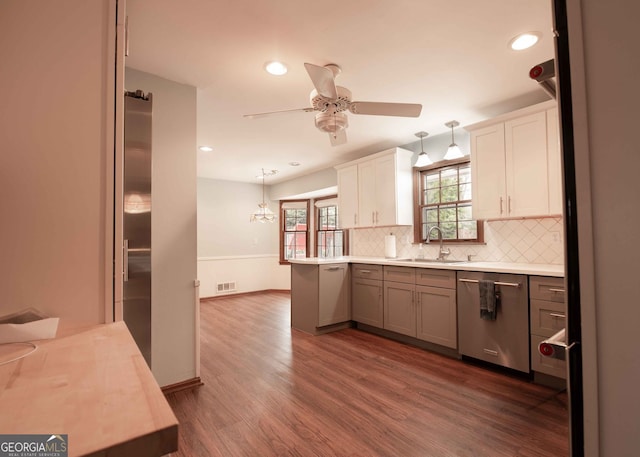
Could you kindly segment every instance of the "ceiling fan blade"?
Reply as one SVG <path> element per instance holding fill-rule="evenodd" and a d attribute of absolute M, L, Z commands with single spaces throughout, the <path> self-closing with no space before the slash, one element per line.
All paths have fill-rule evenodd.
<path fill-rule="evenodd" d="M 304 63 L 305 68 L 310 77 L 317 92 L 324 97 L 331 99 L 337 99 L 338 96 L 333 73 L 329 68 L 323 67 L 308 63 Z"/>
<path fill-rule="evenodd" d="M 391 116 L 414 117 L 420 116 L 422 105 L 420 104 L 397 103 L 369 102 L 355 101 L 350 103 L 348 109 L 354 114 L 378 115 Z"/>
<path fill-rule="evenodd" d="M 271 115 L 278 114 L 282 114 L 286 113 L 303 111 L 304 112 L 313 112 L 315 108 L 309 107 L 305 108 L 284 110 L 261 113 L 247 114 L 242 117 L 248 118 L 252 118 L 265 117 Z"/>
<path fill-rule="evenodd" d="M 347 143 L 347 137 L 345 128 L 335 133 L 329 133 L 330 141 L 332 146 L 336 146 Z"/>

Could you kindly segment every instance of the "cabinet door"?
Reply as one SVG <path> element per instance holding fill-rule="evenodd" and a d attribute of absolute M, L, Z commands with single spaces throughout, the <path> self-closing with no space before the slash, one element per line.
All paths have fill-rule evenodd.
<path fill-rule="evenodd" d="M 473 215 L 474 219 L 485 219 L 506 217 L 506 190 L 504 144 L 504 124 L 501 123 L 471 132 L 471 159 L 472 175 Z"/>
<path fill-rule="evenodd" d="M 340 264 L 338 265 L 321 265 L 319 268 L 319 292 L 318 315 L 318 327 L 344 322 L 350 320 L 350 299 L 348 273 L 348 264 Z"/>
<path fill-rule="evenodd" d="M 358 164 L 358 215 L 359 213 L 358 224 L 359 227 L 371 227 L 375 225 L 376 196 L 375 163 L 374 159 Z"/>
<path fill-rule="evenodd" d="M 508 216 L 524 216 L 545 215 L 549 214 L 549 192 L 547 162 L 547 146 L 546 113 L 540 112 L 505 122 L 505 137 L 507 200 L 506 207 Z"/>
<path fill-rule="evenodd" d="M 396 156 L 393 154 L 388 156 L 379 158 L 375 160 L 375 199 L 376 207 L 374 211 L 375 217 L 375 225 L 384 226 L 397 225 L 397 219 L 396 165 Z"/>
<path fill-rule="evenodd" d="M 352 228 L 357 226 L 358 218 L 358 169 L 356 164 L 355 165 L 340 169 L 337 172 L 338 196 L 339 224 L 341 228 Z"/>
<path fill-rule="evenodd" d="M 385 281 L 384 284 L 384 328 L 388 330 L 414 337 L 416 336 L 416 314 L 414 302 L 415 285 Z"/>
<path fill-rule="evenodd" d="M 417 338 L 454 349 L 457 349 L 457 324 L 456 291 L 451 289 L 447 289 L 425 286 L 416 286 L 417 304 Z"/>
<path fill-rule="evenodd" d="M 562 174 L 561 151 L 559 133 L 559 124 L 557 108 L 547 110 L 547 153 L 548 165 L 549 187 L 549 213 L 553 215 L 559 215 L 563 214 L 563 185 Z"/>
<path fill-rule="evenodd" d="M 352 281 L 352 320 L 379 328 L 383 328 L 383 290 L 382 281 L 377 280 L 363 279 L 354 277 Z"/>

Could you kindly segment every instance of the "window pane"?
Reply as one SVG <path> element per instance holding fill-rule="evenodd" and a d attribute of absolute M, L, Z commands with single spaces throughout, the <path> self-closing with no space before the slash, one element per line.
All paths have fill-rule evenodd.
<path fill-rule="evenodd" d="M 426 175 L 426 183 L 425 188 L 427 189 L 431 189 L 440 187 L 440 180 L 439 173 L 437 172 L 435 173 Z"/>
<path fill-rule="evenodd" d="M 472 218 L 472 213 L 471 206 L 459 206 L 458 209 L 458 220 L 460 221 L 464 221 L 471 220 Z"/>
<path fill-rule="evenodd" d="M 295 248 L 295 233 L 285 233 L 284 240 L 284 258 L 287 259 L 294 258 Z"/>
<path fill-rule="evenodd" d="M 473 239 L 477 238 L 477 221 L 463 221 L 458 224 L 459 229 L 459 233 L 458 235 L 460 239 Z"/>
<path fill-rule="evenodd" d="M 339 251 L 340 251 L 339 255 L 342 255 L 343 239 L 343 232 L 341 231 L 336 231 L 334 234 L 335 238 L 335 242 L 336 248 L 340 247 Z M 335 253 L 338 255 L 338 252 Z"/>
<path fill-rule="evenodd" d="M 286 231 L 290 231 L 295 230 L 296 224 L 296 218 L 294 217 L 287 217 L 285 220 L 285 229 Z"/>
<path fill-rule="evenodd" d="M 462 167 L 459 168 L 459 180 L 460 184 L 467 183 L 471 183 L 471 170 L 469 165 Z"/>
<path fill-rule="evenodd" d="M 446 186 L 452 186 L 458 184 L 458 172 L 456 168 L 451 168 L 453 169 L 448 169 L 442 170 L 441 175 L 441 179 L 442 181 L 440 185 L 443 187 Z"/>
<path fill-rule="evenodd" d="M 458 185 L 454 185 L 452 186 L 442 187 L 441 191 L 441 195 L 442 203 L 445 203 L 458 201 Z"/>
<path fill-rule="evenodd" d="M 443 222 L 439 225 L 443 232 L 443 238 L 446 239 L 456 239 L 457 237 L 457 223 L 455 222 Z"/>
<path fill-rule="evenodd" d="M 440 190 L 441 189 L 437 188 L 435 189 L 431 189 L 427 190 L 427 199 L 426 204 L 435 204 L 440 203 Z"/>
<path fill-rule="evenodd" d="M 472 190 L 470 182 L 469 184 L 461 184 L 459 187 L 459 200 L 463 201 L 464 200 L 471 200 L 472 198 Z"/>
<path fill-rule="evenodd" d="M 425 217 L 422 219 L 428 223 L 437 223 L 438 221 L 438 212 L 437 208 L 430 209 L 424 208 Z"/>
<path fill-rule="evenodd" d="M 442 224 L 442 222 L 451 221 L 456 221 L 456 208 L 454 207 L 440 207 L 439 212 L 439 220 Z"/>

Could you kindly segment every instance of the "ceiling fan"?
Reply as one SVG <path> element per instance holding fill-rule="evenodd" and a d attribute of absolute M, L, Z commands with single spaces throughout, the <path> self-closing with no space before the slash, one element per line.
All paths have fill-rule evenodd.
<path fill-rule="evenodd" d="M 345 110 L 355 114 L 413 117 L 419 117 L 422 108 L 422 104 L 352 101 L 350 91 L 344 87 L 335 85 L 335 77 L 342 71 L 338 65 L 332 64 L 321 66 L 305 63 L 305 68 L 315 88 L 310 95 L 311 107 L 245 115 L 246 119 L 282 113 L 300 111 L 308 112 L 319 111 L 315 116 L 315 124 L 318 129 L 329 134 L 332 146 L 343 144 L 347 142 L 346 131 L 348 120 Z"/>

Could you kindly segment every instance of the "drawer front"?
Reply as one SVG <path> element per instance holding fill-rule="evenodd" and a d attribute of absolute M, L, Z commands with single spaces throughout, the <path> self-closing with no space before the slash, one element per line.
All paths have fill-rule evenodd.
<path fill-rule="evenodd" d="M 437 287 L 451 289 L 456 289 L 456 270 L 443 270 L 424 268 L 416 268 L 416 284 L 433 287 Z"/>
<path fill-rule="evenodd" d="M 529 279 L 530 285 L 529 290 L 530 298 L 564 303 L 565 299 L 565 293 L 564 278 L 532 276 Z"/>
<path fill-rule="evenodd" d="M 559 378 L 566 379 L 566 361 L 543 356 L 543 355 L 539 353 L 538 346 L 546 337 L 535 335 L 531 335 L 531 368 L 533 371 L 543 373 L 554 376 Z"/>
<path fill-rule="evenodd" d="M 403 283 L 415 284 L 416 275 L 415 268 L 409 267 L 402 267 L 386 266 L 386 264 L 383 268 L 384 281 L 391 281 Z"/>
<path fill-rule="evenodd" d="M 565 328 L 566 324 L 566 308 L 564 303 L 561 303 L 531 299 L 530 304 L 530 315 L 531 334 L 550 337 L 559 331 Z"/>
<path fill-rule="evenodd" d="M 382 280 L 383 278 L 382 269 L 383 271 L 382 265 L 362 264 L 352 264 L 352 277 L 356 278 L 367 279 Z"/>

